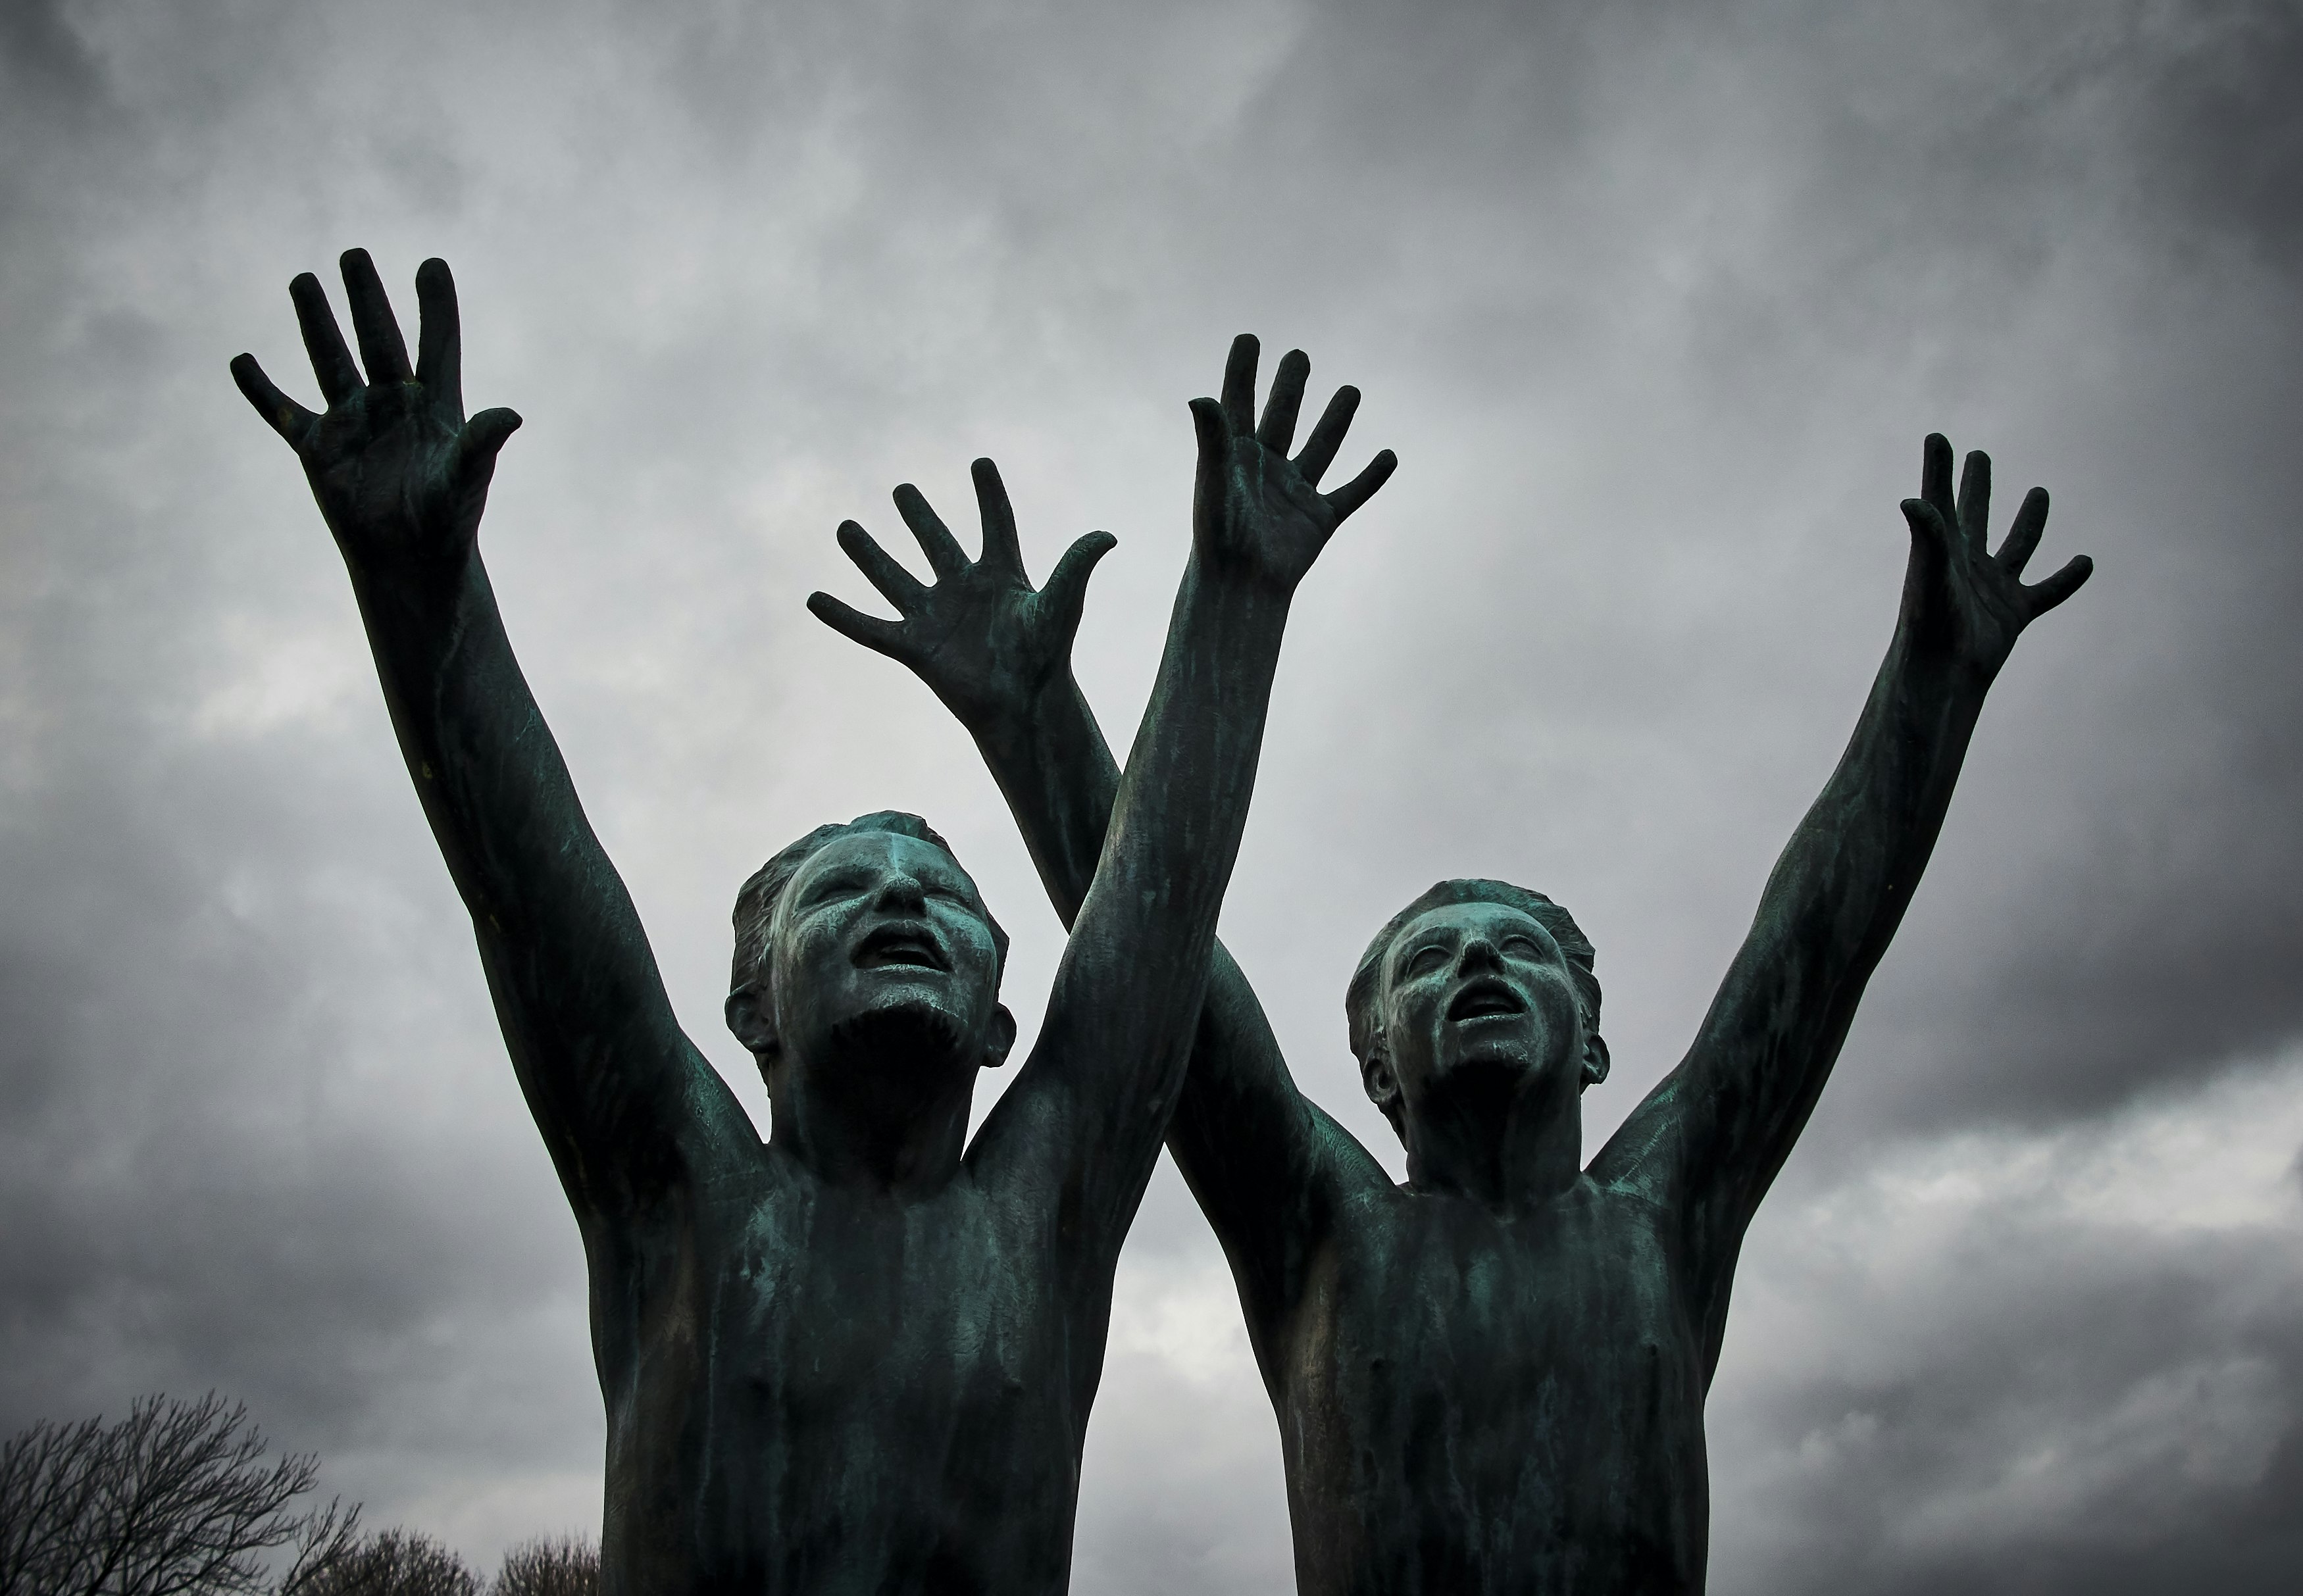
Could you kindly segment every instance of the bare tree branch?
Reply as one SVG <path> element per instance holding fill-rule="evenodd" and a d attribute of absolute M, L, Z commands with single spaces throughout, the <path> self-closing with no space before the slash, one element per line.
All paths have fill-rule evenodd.
<path fill-rule="evenodd" d="M 0 1596 L 236 1596 L 266 1587 L 270 1551 L 314 1533 L 332 1536 L 347 1516 L 334 1502 L 320 1515 L 296 1515 L 290 1505 L 315 1483 L 317 1458 L 299 1453 L 267 1461 L 266 1441 L 249 1421 L 245 1407 L 212 1393 L 192 1403 L 156 1395 L 137 1399 L 128 1417 L 108 1426 L 98 1417 L 77 1424 L 36 1424 L 0 1447 Z"/>
<path fill-rule="evenodd" d="M 572 1537 L 544 1538 L 518 1546 L 508 1552 L 490 1590 L 489 1596 L 599 1596 L 599 1558 L 597 1550 L 588 1541 Z"/>

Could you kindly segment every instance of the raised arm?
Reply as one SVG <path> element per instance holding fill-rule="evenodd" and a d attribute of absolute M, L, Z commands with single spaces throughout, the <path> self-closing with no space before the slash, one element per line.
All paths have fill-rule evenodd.
<path fill-rule="evenodd" d="M 353 363 L 317 279 L 305 273 L 290 289 L 326 409 L 316 415 L 283 396 L 245 353 L 232 363 L 240 391 L 296 451 L 349 570 L 397 737 L 429 823 L 473 920 L 491 993 L 520 1084 L 578 1216 L 627 1209 L 662 1190 L 692 1159 L 739 1146 L 751 1134 L 733 1097 L 679 1029 L 632 903 L 583 814 L 563 761 L 513 657 L 476 543 L 496 453 L 521 419 L 507 408 L 463 416 L 459 318 L 453 282 L 443 261 L 426 261 L 416 280 L 423 321 L 413 370 L 385 292 L 365 251 L 344 255 L 342 269 L 367 381 Z"/>
<path fill-rule="evenodd" d="M 1071 927 L 1091 885 L 1121 779 L 1119 769 L 1069 668 L 1089 572 L 1112 543 L 1104 533 L 1078 539 L 1036 592 L 1025 572 L 1013 513 L 995 466 L 982 459 L 974 471 L 983 524 L 982 556 L 973 562 L 915 488 L 898 489 L 896 505 L 923 549 L 935 579 L 922 584 L 852 521 L 839 528 L 840 545 L 902 618 L 892 622 L 864 615 L 826 594 L 812 597 L 809 607 L 837 631 L 912 668 L 970 732 L 1008 803 L 1059 918 Z M 1338 1192 L 1387 1179 L 1377 1161 L 1297 1090 L 1252 987 L 1219 942 L 1215 946 L 1195 1040 L 1167 1143 L 1231 1258 L 1255 1320 L 1293 1303 L 1303 1260 Z M 1314 477 L 1338 441 L 1328 437 L 1298 458 L 1297 467 Z M 1338 434 L 1357 394 L 1345 389 L 1333 413 Z M 1283 369 L 1309 363 L 1296 351 L 1283 358 Z"/>
<path fill-rule="evenodd" d="M 1921 497 L 1902 503 L 1912 541 L 1897 627 L 1848 749 L 1773 869 L 1753 923 L 1685 1059 L 1632 1115 L 1592 1166 L 1595 1179 L 1644 1186 L 1684 1212 L 1691 1260 L 1703 1284 L 1714 1356 L 1736 1252 L 1744 1229 L 1803 1128 L 1835 1060 L 1866 984 L 1898 926 L 1937 837 L 1985 695 L 2025 626 L 2078 591 L 2093 568 L 2083 555 L 2034 587 L 2019 579 L 2044 533 L 2049 502 L 2044 489 L 2031 489 L 1995 556 L 1987 545 L 1991 463 L 1981 452 L 1970 454 L 1954 504 L 1950 443 L 1935 434 L 1926 441 Z"/>
<path fill-rule="evenodd" d="M 1100 1236 L 1115 1248 L 1151 1172 L 1189 1053 L 1214 943 L 1214 925 L 1244 819 L 1280 636 L 1294 588 L 1336 526 L 1379 487 L 1395 463 L 1384 454 L 1352 483 L 1323 497 L 1315 483 L 1340 445 L 1356 395 L 1340 394 L 1299 458 L 1287 459 L 1308 363 L 1283 361 L 1260 433 L 1253 424 L 1255 340 L 1236 342 L 1221 401 L 1194 401 L 1200 454 L 1193 544 L 1150 710 L 1114 802 L 1110 758 L 1063 664 L 1089 568 L 1109 543 L 1082 539 L 1040 595 L 1029 593 L 1003 491 L 987 463 L 977 469 L 986 514 L 985 558 L 972 567 L 915 492 L 898 499 L 952 602 L 924 613 L 930 596 L 856 527 L 842 528 L 843 544 L 912 621 L 877 623 L 818 594 L 811 607 L 849 635 L 902 658 L 931 659 L 957 647 L 982 647 L 986 666 L 945 671 L 939 689 L 970 724 L 991 735 L 1001 708 L 1035 700 L 1058 675 L 1074 714 L 1047 726 L 1039 752 L 1074 761 L 1068 772 L 987 752 L 1019 811 L 1041 817 L 1033 851 L 1060 911 L 1077 911 L 1039 1048 L 983 1136 L 986 1155 L 1000 1158 L 1005 1113 L 1057 1118 L 1069 1178 L 1083 1181 L 1101 1219 Z M 966 587 L 1008 590 L 996 605 L 1015 625 L 958 644 Z M 1081 894 L 1080 855 L 1101 849 L 1090 889 Z"/>

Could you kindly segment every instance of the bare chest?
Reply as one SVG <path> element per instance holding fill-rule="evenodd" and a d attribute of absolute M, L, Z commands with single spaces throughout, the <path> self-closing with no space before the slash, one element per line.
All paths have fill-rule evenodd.
<path fill-rule="evenodd" d="M 623 1384 L 632 1399 L 611 1405 L 611 1502 L 621 1490 L 637 1508 L 630 1540 L 679 1563 L 654 1577 L 668 1589 L 721 1580 L 779 1590 L 1033 1589 L 1060 1575 L 1076 1491 L 1080 1428 L 1064 1303 L 1051 1289 L 1043 1239 L 966 1206 L 841 1205 L 775 1193 L 744 1205 L 700 1206 L 678 1236 L 661 1238 L 645 1320 L 618 1382 L 603 1356 L 603 1384 Z"/>
<path fill-rule="evenodd" d="M 1288 1468 L 1302 1549 L 1311 1525 L 1337 1550 L 1331 1568 L 1305 1567 L 1305 1590 L 1423 1590 L 1419 1581 L 1441 1569 L 1460 1591 L 1541 1588 L 1554 1573 L 1615 1557 L 1632 1570 L 1700 1568 L 1707 1495 L 1702 1436 L 1700 1350 L 1658 1214 L 1601 1197 L 1511 1223 L 1405 1197 L 1339 1239 L 1320 1267 L 1287 1347 Z M 1672 1577 L 1622 1589 L 1674 1589 Z M 1616 1589 L 1604 1578 L 1577 1588 Z"/>

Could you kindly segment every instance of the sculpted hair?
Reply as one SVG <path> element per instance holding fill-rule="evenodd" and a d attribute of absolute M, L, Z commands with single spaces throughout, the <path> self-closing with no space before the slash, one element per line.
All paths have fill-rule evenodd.
<path fill-rule="evenodd" d="M 1598 1033 L 1602 992 L 1594 972 L 1595 949 L 1567 911 L 1540 893 L 1504 882 L 1480 878 L 1455 878 L 1437 883 L 1391 918 L 1368 945 L 1347 987 L 1346 1007 L 1350 1047 L 1364 1075 L 1383 1025 L 1379 1009 L 1381 963 L 1394 941 L 1408 923 L 1431 908 L 1466 903 L 1493 903 L 1521 911 L 1546 928 L 1567 959 L 1587 1030 Z M 1383 1109 L 1397 1134 L 1405 1135 L 1395 1104 Z"/>
<path fill-rule="evenodd" d="M 755 993 L 764 999 L 772 995 L 769 935 L 776 908 L 791 879 L 812 855 L 835 839 L 847 835 L 878 832 L 907 836 L 931 844 L 958 862 L 949 844 L 919 816 L 899 811 L 877 811 L 845 823 L 829 823 L 819 827 L 777 853 L 744 884 L 738 894 L 733 911 L 734 944 L 730 996 Z M 995 982 L 1003 972 L 1009 938 L 986 908 L 983 914 L 996 949 Z"/>

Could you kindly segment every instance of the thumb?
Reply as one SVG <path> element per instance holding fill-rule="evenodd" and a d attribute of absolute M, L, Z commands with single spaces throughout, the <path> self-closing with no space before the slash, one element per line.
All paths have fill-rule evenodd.
<path fill-rule="evenodd" d="M 1067 640 L 1076 634 L 1083 611 L 1085 589 L 1093 567 L 1118 542 L 1109 532 L 1096 531 L 1079 538 L 1059 559 L 1042 591 L 1041 601 L 1055 619 L 1060 633 Z"/>
<path fill-rule="evenodd" d="M 2034 617 L 2058 606 L 2078 591 L 2090 578 L 2094 567 L 2092 559 L 2085 555 L 2077 555 L 2050 577 L 2025 590 L 2031 601 L 2031 613 Z"/>
<path fill-rule="evenodd" d="M 1912 562 L 1908 569 L 1911 579 L 1919 580 L 1924 573 L 1930 581 L 1950 565 L 1953 558 L 1954 531 L 1936 508 L 1925 499 L 1906 499 L 1900 504 L 1912 539 Z"/>
<path fill-rule="evenodd" d="M 820 591 L 811 593 L 806 602 L 809 611 L 836 632 L 865 647 L 893 658 L 899 658 L 903 630 L 898 623 L 864 614 L 828 593 Z"/>
<path fill-rule="evenodd" d="M 1938 510 L 1925 499 L 1902 500 L 1901 508 L 1915 541 L 1933 544 L 1939 550 L 1948 547 L 1949 530 Z"/>
<path fill-rule="evenodd" d="M 468 479 L 476 475 L 484 482 L 492 472 L 496 456 L 505 441 L 522 424 L 522 417 L 513 410 L 497 407 L 479 413 L 467 420 L 458 438 L 456 467 L 458 477 Z"/>
<path fill-rule="evenodd" d="M 1214 399 L 1200 398 L 1189 402 L 1198 442 L 1200 461 L 1202 467 L 1221 467 L 1228 465 L 1233 445 L 1232 433 L 1223 407 Z"/>

